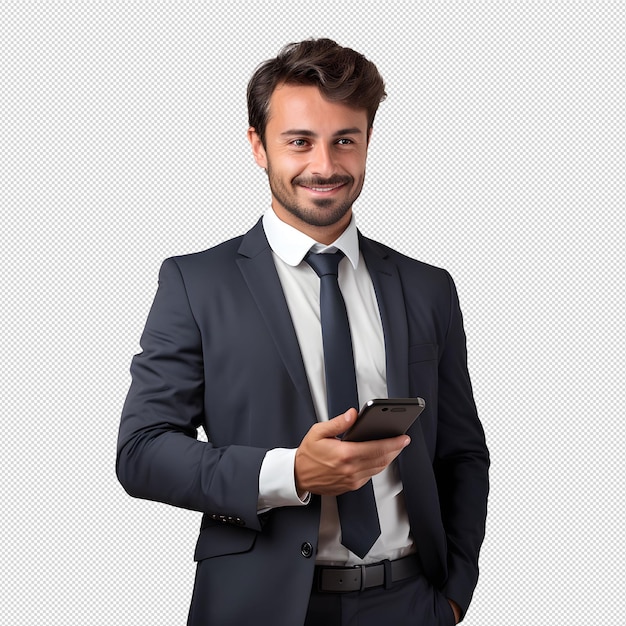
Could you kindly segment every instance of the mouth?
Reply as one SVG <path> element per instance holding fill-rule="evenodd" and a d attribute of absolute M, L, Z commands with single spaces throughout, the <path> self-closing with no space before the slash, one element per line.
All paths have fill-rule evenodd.
<path fill-rule="evenodd" d="M 314 180 L 302 178 L 301 180 L 295 179 L 293 182 L 308 192 L 315 195 L 328 196 L 333 195 L 333 193 L 337 192 L 353 181 L 347 177 L 336 177 L 338 178 L 323 180 Z"/>
<path fill-rule="evenodd" d="M 304 188 L 308 190 L 313 192 L 325 194 L 326 193 L 330 193 L 344 186 L 346 183 L 339 183 L 339 184 L 323 186 L 300 185 Z"/>

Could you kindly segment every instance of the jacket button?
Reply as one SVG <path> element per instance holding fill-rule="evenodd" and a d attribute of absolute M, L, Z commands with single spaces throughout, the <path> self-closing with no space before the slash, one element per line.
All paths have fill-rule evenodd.
<path fill-rule="evenodd" d="M 306 558 L 310 558 L 312 556 L 313 552 L 313 548 L 312 544 L 308 542 L 304 542 L 301 546 L 301 552 L 302 556 Z"/>

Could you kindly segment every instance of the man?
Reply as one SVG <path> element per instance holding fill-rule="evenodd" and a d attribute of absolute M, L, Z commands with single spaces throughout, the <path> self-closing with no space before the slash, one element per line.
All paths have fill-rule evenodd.
<path fill-rule="evenodd" d="M 385 98 L 384 83 L 374 65 L 359 54 L 324 38 L 286 46 L 279 55 L 258 67 L 248 86 L 249 138 L 255 160 L 268 173 L 272 206 L 247 234 L 206 251 L 164 261 L 158 289 L 142 339 L 142 352 L 132 360 L 133 380 L 123 412 L 119 435 L 117 472 L 129 494 L 204 512 L 195 554 L 198 565 L 188 624 L 349 624 L 454 624 L 464 616 L 477 581 L 479 549 L 484 535 L 488 481 L 488 453 L 472 397 L 460 310 L 452 281 L 445 271 L 414 261 L 357 233 L 352 208 L 364 182 L 367 152 L 378 105 Z M 328 352 L 324 288 L 309 252 L 325 257 L 339 250 L 338 282 L 349 320 L 354 368 L 348 367 L 355 377 L 359 400 L 329 415 L 331 388 L 337 384 Z M 427 408 L 406 434 L 377 441 L 349 442 L 338 438 L 356 419 L 356 408 L 372 398 L 423 396 Z M 373 520 L 354 505 L 337 504 L 368 492 L 377 528 L 363 550 L 342 545 L 352 528 L 343 516 L 358 511 L 358 523 Z M 195 440 L 198 426 L 204 426 L 209 442 Z"/>

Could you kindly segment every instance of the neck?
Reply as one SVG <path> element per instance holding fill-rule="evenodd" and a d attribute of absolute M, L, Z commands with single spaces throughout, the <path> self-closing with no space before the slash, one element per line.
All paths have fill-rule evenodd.
<path fill-rule="evenodd" d="M 320 244 L 329 245 L 338 239 L 348 226 L 352 218 L 352 210 L 347 211 L 345 215 L 342 216 L 340 220 L 332 224 L 324 226 L 319 226 L 313 225 L 300 219 L 291 213 L 279 207 L 273 206 L 274 211 L 280 220 L 286 223 L 310 237 Z"/>

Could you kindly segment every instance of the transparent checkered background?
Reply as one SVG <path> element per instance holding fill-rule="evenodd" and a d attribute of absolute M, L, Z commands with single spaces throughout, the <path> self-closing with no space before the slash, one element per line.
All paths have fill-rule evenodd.
<path fill-rule="evenodd" d="M 424 261 L 447 268 L 456 280 L 464 313 L 472 379 L 493 460 L 487 537 L 481 555 L 481 575 L 466 625 L 606 624 L 622 617 L 624 577 L 624 269 L 625 11 L 621 2 L 317 3 L 294 2 L 1 3 L 0 8 L 1 410 L 0 604 L 3 624 L 56 625 L 184 624 L 194 577 L 192 556 L 200 515 L 128 497 L 116 481 L 114 466 L 118 417 L 130 381 L 128 368 L 155 292 L 159 265 L 166 256 L 204 249 L 250 228 L 270 203 L 265 176 L 254 164 L 246 140 L 245 86 L 254 68 L 288 42 L 325 35 L 367 54 L 385 75 L 389 96 L 377 115 L 365 190 L 355 208 L 363 232 Z"/>

